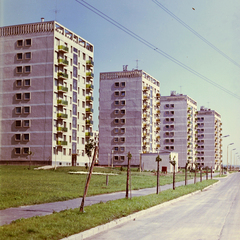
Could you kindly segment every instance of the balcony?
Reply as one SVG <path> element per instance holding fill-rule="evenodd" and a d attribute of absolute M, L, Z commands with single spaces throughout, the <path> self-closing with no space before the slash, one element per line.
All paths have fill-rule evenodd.
<path fill-rule="evenodd" d="M 58 60 L 58 64 L 60 65 L 67 66 L 69 63 L 67 60 L 60 58 Z"/>
<path fill-rule="evenodd" d="M 87 108 L 84 110 L 88 113 L 93 113 L 93 109 L 91 108 Z"/>
<path fill-rule="evenodd" d="M 88 77 L 93 78 L 94 76 L 95 75 L 91 72 L 86 72 L 86 77 Z"/>
<path fill-rule="evenodd" d="M 159 114 L 160 114 L 160 110 L 157 110 L 156 113 Z"/>
<path fill-rule="evenodd" d="M 160 98 L 160 93 L 156 93 L 156 97 L 159 98 Z"/>
<path fill-rule="evenodd" d="M 160 148 L 160 144 L 157 144 L 157 148 Z"/>
<path fill-rule="evenodd" d="M 85 136 L 88 137 L 94 136 L 93 135 L 93 133 L 91 132 L 85 132 Z"/>
<path fill-rule="evenodd" d="M 93 101 L 94 98 L 91 96 L 86 96 L 86 101 Z"/>
<path fill-rule="evenodd" d="M 63 45 L 59 45 L 58 48 L 59 51 L 62 52 L 67 53 L 69 50 L 69 48 Z"/>
<path fill-rule="evenodd" d="M 91 120 L 87 120 L 85 121 L 86 125 L 93 125 L 93 121 Z"/>
<path fill-rule="evenodd" d="M 156 130 L 159 131 L 160 131 L 160 127 L 156 127 Z"/>
<path fill-rule="evenodd" d="M 67 132 L 68 130 L 68 128 L 64 127 L 57 127 L 57 132 Z"/>
<path fill-rule="evenodd" d="M 68 74 L 63 72 L 58 72 L 58 74 L 57 75 L 59 79 L 67 79 L 68 78 Z"/>
<path fill-rule="evenodd" d="M 94 62 L 91 60 L 87 60 L 86 63 L 87 66 L 93 67 L 94 66 Z"/>
<path fill-rule="evenodd" d="M 56 141 L 56 145 L 60 146 L 67 145 L 67 141 Z"/>
<path fill-rule="evenodd" d="M 68 92 L 68 88 L 63 86 L 58 86 L 57 88 L 59 92 Z"/>
<path fill-rule="evenodd" d="M 60 118 L 64 119 L 68 118 L 68 115 L 63 113 L 57 113 L 57 118 Z"/>
<path fill-rule="evenodd" d="M 143 118 L 147 118 L 147 114 L 143 114 L 142 116 Z"/>
<path fill-rule="evenodd" d="M 157 117 L 156 122 L 160 122 L 160 118 L 158 118 Z"/>
<path fill-rule="evenodd" d="M 93 90 L 94 88 L 95 87 L 91 84 L 86 84 L 86 89 L 89 90 Z"/>
<path fill-rule="evenodd" d="M 157 101 L 156 104 L 158 106 L 160 106 L 160 101 Z"/>
<path fill-rule="evenodd" d="M 149 96 L 147 95 L 143 95 L 143 99 L 146 100 L 150 99 L 149 98 Z"/>
<path fill-rule="evenodd" d="M 145 91 L 149 90 L 149 87 L 145 86 L 143 86 L 143 91 Z"/>
<path fill-rule="evenodd" d="M 64 106 L 68 105 L 68 101 L 62 99 L 58 99 L 57 102 L 58 105 L 64 105 Z"/>

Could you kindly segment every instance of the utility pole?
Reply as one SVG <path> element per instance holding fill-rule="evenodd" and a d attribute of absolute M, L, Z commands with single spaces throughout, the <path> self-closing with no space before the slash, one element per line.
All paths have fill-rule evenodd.
<path fill-rule="evenodd" d="M 130 165 L 130 161 L 132 156 L 130 152 L 128 152 L 128 156 L 127 154 L 128 160 L 127 175 L 126 190 L 126 197 L 128 200 L 129 186 L 129 179 Z"/>
<path fill-rule="evenodd" d="M 159 162 L 162 161 L 162 160 L 159 155 L 156 157 L 157 167 L 157 185 L 156 194 L 160 193 L 159 192 Z"/>

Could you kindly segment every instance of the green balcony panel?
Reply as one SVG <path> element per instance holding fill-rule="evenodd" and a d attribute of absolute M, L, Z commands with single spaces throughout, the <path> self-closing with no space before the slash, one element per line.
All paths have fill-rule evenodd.
<path fill-rule="evenodd" d="M 69 116 L 67 114 L 61 113 L 57 113 L 57 117 L 60 118 L 65 118 L 65 119 Z"/>
<path fill-rule="evenodd" d="M 57 102 L 58 105 L 68 105 L 68 101 L 60 99 L 58 99 Z"/>
<path fill-rule="evenodd" d="M 86 77 L 94 77 L 94 74 L 91 72 L 86 72 Z"/>
<path fill-rule="evenodd" d="M 59 57 L 58 62 L 59 64 L 64 65 L 68 65 L 69 62 L 67 60 L 60 58 Z"/>
<path fill-rule="evenodd" d="M 56 141 L 56 144 L 59 146 L 67 145 L 67 141 Z"/>
<path fill-rule="evenodd" d="M 85 136 L 89 137 L 94 135 L 93 134 L 92 132 L 91 132 L 85 132 Z"/>
<path fill-rule="evenodd" d="M 94 62 L 91 60 L 87 60 L 86 63 L 88 65 L 94 66 Z"/>
<path fill-rule="evenodd" d="M 93 113 L 93 109 L 91 108 L 86 108 L 86 112 L 88 112 L 91 113 L 89 112 Z"/>
<path fill-rule="evenodd" d="M 58 48 L 59 51 L 68 52 L 69 50 L 69 48 L 63 45 L 59 45 Z"/>
<path fill-rule="evenodd" d="M 64 92 L 68 92 L 68 88 L 63 86 L 58 86 L 57 90 L 58 88 L 58 91 Z"/>
<path fill-rule="evenodd" d="M 86 101 L 93 101 L 94 98 L 91 96 L 86 96 Z"/>
<path fill-rule="evenodd" d="M 86 84 L 86 89 L 94 89 L 94 86 L 91 84 Z"/>
<path fill-rule="evenodd" d="M 68 130 L 68 128 L 64 127 L 57 127 L 57 131 L 60 132 L 67 132 Z"/>
<path fill-rule="evenodd" d="M 91 120 L 86 120 L 86 125 L 92 125 L 93 123 L 93 121 Z"/>
<path fill-rule="evenodd" d="M 68 78 L 68 74 L 62 72 L 58 72 L 58 76 L 59 78 L 63 78 L 67 79 Z"/>

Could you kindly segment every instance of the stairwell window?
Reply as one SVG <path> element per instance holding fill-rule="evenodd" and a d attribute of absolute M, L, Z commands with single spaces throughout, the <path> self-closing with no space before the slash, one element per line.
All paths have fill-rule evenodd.
<path fill-rule="evenodd" d="M 15 107 L 15 114 L 21 114 L 21 107 Z"/>
<path fill-rule="evenodd" d="M 23 40 L 17 40 L 17 47 L 22 47 L 23 45 Z"/>
<path fill-rule="evenodd" d="M 30 151 L 30 148 L 28 147 L 24 147 L 23 150 L 23 154 L 27 155 Z"/>
<path fill-rule="evenodd" d="M 24 100 L 30 100 L 30 93 L 24 93 Z"/>
<path fill-rule="evenodd" d="M 21 120 L 16 120 L 15 123 L 15 127 L 21 127 L 21 123 L 22 125 Z"/>
<path fill-rule="evenodd" d="M 30 73 L 31 71 L 31 66 L 25 66 L 24 71 L 26 73 Z"/>
<path fill-rule="evenodd" d="M 31 52 L 27 52 L 26 54 L 25 52 L 25 59 L 27 60 L 31 59 Z"/>
<path fill-rule="evenodd" d="M 29 141 L 30 139 L 30 134 L 26 133 L 27 134 L 23 134 L 23 141 Z"/>
<path fill-rule="evenodd" d="M 23 120 L 23 127 L 30 127 L 30 120 Z"/>
<path fill-rule="evenodd" d="M 30 106 L 27 106 L 23 108 L 23 113 L 25 114 L 29 114 L 30 112 Z"/>
<path fill-rule="evenodd" d="M 25 79 L 24 82 L 24 86 L 26 87 L 28 87 L 32 84 L 31 83 L 30 79 Z"/>
<path fill-rule="evenodd" d="M 21 141 L 21 134 L 15 134 L 15 141 Z"/>
<path fill-rule="evenodd" d="M 22 73 L 23 71 L 23 67 L 21 66 L 17 66 L 16 69 L 16 73 Z"/>
<path fill-rule="evenodd" d="M 18 60 L 22 60 L 23 58 L 22 53 L 17 53 L 16 58 Z"/>
<path fill-rule="evenodd" d="M 22 98 L 22 94 L 20 93 L 16 93 L 15 96 L 16 101 L 17 100 L 21 100 Z"/>
<path fill-rule="evenodd" d="M 25 46 L 31 46 L 32 44 L 32 43 L 31 39 L 26 39 L 25 42 Z"/>
<path fill-rule="evenodd" d="M 21 148 L 15 148 L 14 151 L 15 155 L 20 155 L 21 153 Z"/>

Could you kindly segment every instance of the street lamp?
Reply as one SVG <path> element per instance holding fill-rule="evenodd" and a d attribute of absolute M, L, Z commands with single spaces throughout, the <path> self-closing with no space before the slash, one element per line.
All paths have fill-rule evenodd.
<path fill-rule="evenodd" d="M 230 170 L 232 170 L 232 151 L 237 149 L 235 148 L 231 150 L 231 161 Z"/>
<path fill-rule="evenodd" d="M 227 171 L 228 169 L 228 148 L 229 146 L 234 144 L 235 143 L 231 143 L 227 145 Z"/>

